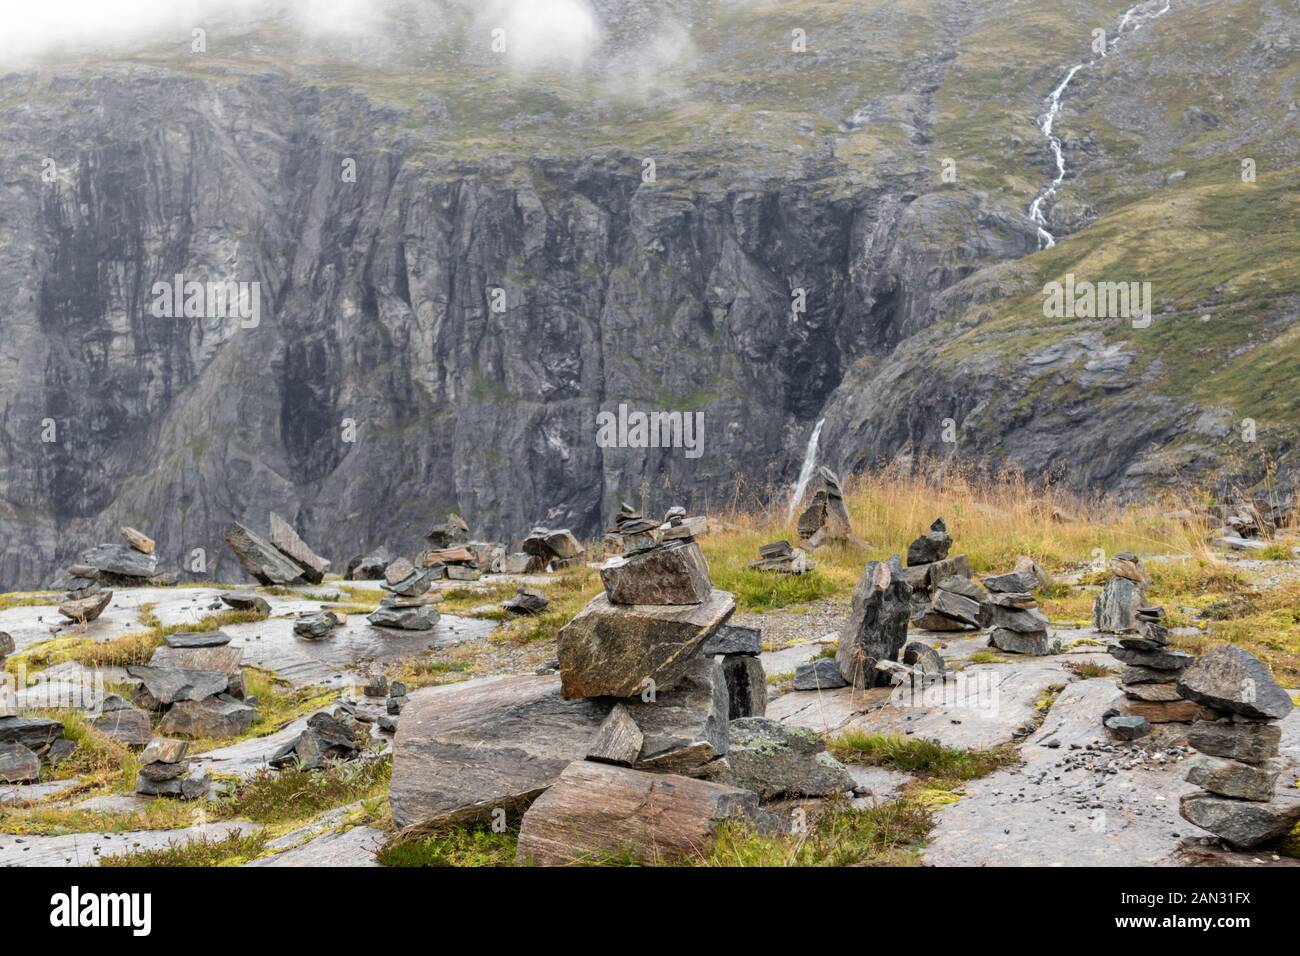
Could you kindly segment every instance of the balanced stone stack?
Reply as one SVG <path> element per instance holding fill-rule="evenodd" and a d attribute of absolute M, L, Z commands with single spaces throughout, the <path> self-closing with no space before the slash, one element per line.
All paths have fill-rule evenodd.
<path fill-rule="evenodd" d="M 542 560 L 546 569 L 555 570 L 580 566 L 585 560 L 583 546 L 569 529 L 551 530 L 540 526 L 532 529 L 521 545 L 522 552 Z"/>
<path fill-rule="evenodd" d="M 1165 610 L 1160 607 L 1142 607 L 1135 614 L 1137 634 L 1120 636 L 1118 648 L 1111 648 L 1109 653 L 1128 664 L 1121 678 L 1121 688 L 1126 698 L 1120 712 L 1126 716 L 1143 718 L 1150 723 L 1189 723 L 1196 719 L 1200 709 L 1195 702 L 1185 699 L 1178 690 L 1177 682 L 1182 671 L 1193 662 L 1192 656 L 1171 650 L 1170 632 L 1165 623 Z"/>
<path fill-rule="evenodd" d="M 429 630 L 437 624 L 439 614 L 435 607 L 437 596 L 431 589 L 431 580 L 442 575 L 441 569 L 418 569 L 406 558 L 397 558 L 386 566 L 379 586 L 389 593 L 368 616 L 368 622 L 377 627 L 406 630 Z"/>
<path fill-rule="evenodd" d="M 190 763 L 187 757 L 189 745 L 186 741 L 163 738 L 153 738 L 139 757 L 140 767 L 137 782 L 137 793 L 148 796 L 166 796 L 189 800 L 201 798 L 207 793 L 209 780 L 206 771 L 190 774 Z"/>
<path fill-rule="evenodd" d="M 457 546 L 449 549 L 425 551 L 421 558 L 421 564 L 430 580 L 446 579 L 467 582 L 480 580 L 482 573 L 475 552 L 467 546 Z"/>
<path fill-rule="evenodd" d="M 360 753 L 361 749 L 357 742 L 360 723 L 355 708 L 341 703 L 331 711 L 318 711 L 309 717 L 305 727 L 295 739 L 283 745 L 274 752 L 267 763 L 275 769 L 293 768 L 304 772 L 324 768 L 326 761 L 355 759 Z"/>
<path fill-rule="evenodd" d="M 1111 576 L 1094 602 L 1093 613 L 1094 628 L 1105 633 L 1130 633 L 1137 630 L 1137 610 L 1145 605 L 1145 591 L 1150 582 L 1137 555 L 1131 552 L 1121 552 L 1114 555 L 1109 564 Z"/>
<path fill-rule="evenodd" d="M 108 606 L 113 597 L 113 591 L 101 588 L 98 584 L 91 584 L 86 587 L 67 592 L 62 603 L 58 607 L 59 614 L 78 624 L 84 624 L 96 620 Z"/>
<path fill-rule="evenodd" d="M 803 574 L 814 570 L 814 563 L 803 550 L 794 548 L 786 540 L 782 539 L 759 547 L 759 560 L 748 563 L 747 567 L 758 571 L 791 574 Z"/>
<path fill-rule="evenodd" d="M 243 700 L 242 650 L 229 646 L 229 635 L 216 631 L 169 635 L 167 646 L 157 648 L 147 665 L 128 665 L 127 671 L 134 689 L 134 703 L 143 709 L 163 716 L 158 730 L 164 734 L 203 738 L 235 737 L 246 733 L 256 719 L 256 710 Z"/>
<path fill-rule="evenodd" d="M 657 530 L 661 523 L 647 517 L 639 510 L 624 501 L 621 505 L 610 533 L 618 539 L 618 549 L 624 554 L 631 554 L 637 551 L 652 547 L 658 542 Z"/>
<path fill-rule="evenodd" d="M 164 586 L 175 584 L 178 577 L 173 573 L 159 573 L 153 541 L 134 529 L 122 528 L 122 535 L 129 544 L 102 544 L 83 551 L 75 563 L 57 576 L 51 587 L 71 592 L 70 600 L 76 600 L 112 587 Z"/>
<path fill-rule="evenodd" d="M 967 558 L 963 555 L 948 556 L 953 541 L 941 516 L 933 522 L 928 532 L 912 542 L 907 550 L 907 566 L 901 573 L 913 590 L 913 602 L 915 610 L 923 616 L 932 609 L 931 605 L 941 584 L 953 578 L 970 580 L 971 570 Z"/>
<path fill-rule="evenodd" d="M 286 585 L 304 583 L 320 584 L 330 567 L 330 562 L 317 555 L 302 539 L 289 523 L 271 512 L 269 541 L 241 523 L 235 523 L 224 533 L 225 540 L 247 574 L 263 585 Z"/>
<path fill-rule="evenodd" d="M 1226 645 L 1209 652 L 1183 671 L 1176 686 L 1182 695 L 1209 711 L 1194 723 L 1188 735 L 1189 744 L 1201 754 L 1190 763 L 1186 780 L 1202 789 L 1180 798 L 1180 814 L 1188 821 L 1234 845 L 1248 849 L 1287 835 L 1300 820 L 1300 792 L 1295 785 L 1297 768 L 1278 755 L 1282 731 L 1277 722 L 1288 716 L 1294 706 L 1289 694 L 1279 686 L 1264 663 L 1242 648 Z"/>
<path fill-rule="evenodd" d="M 1012 653 L 1040 656 L 1050 654 L 1052 650 L 1049 635 L 1049 621 L 1041 611 L 1034 596 L 1026 591 L 996 591 L 998 586 L 1018 586 L 1020 582 L 1013 583 L 1001 581 L 997 578 L 985 578 L 983 584 L 993 592 L 989 599 L 992 630 L 988 645 Z"/>
<path fill-rule="evenodd" d="M 851 527 L 839 478 L 827 467 L 819 466 L 807 488 L 804 499 L 807 503 L 797 520 L 797 529 L 800 545 L 810 549 L 815 549 L 833 541 L 848 541 L 851 537 Z"/>

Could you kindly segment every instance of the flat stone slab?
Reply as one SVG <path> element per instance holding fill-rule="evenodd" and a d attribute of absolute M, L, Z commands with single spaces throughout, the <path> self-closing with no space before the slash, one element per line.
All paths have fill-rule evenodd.
<path fill-rule="evenodd" d="M 33 784 L 0 784 L 0 806 L 13 806 L 31 802 L 37 802 L 51 800 L 63 793 L 80 785 L 81 781 L 77 778 Z"/>
<path fill-rule="evenodd" d="M 830 633 L 816 640 L 787 646 L 775 651 L 766 651 L 758 655 L 767 675 L 793 673 L 799 664 L 806 663 L 821 654 L 827 644 L 837 639 L 838 635 Z"/>
<path fill-rule="evenodd" d="M 375 867 L 380 865 L 375 857 L 376 852 L 388 840 L 388 833 L 366 826 L 357 826 L 343 832 L 328 832 L 316 837 L 297 847 L 267 858 L 260 859 L 245 865 L 252 867 Z"/>
<path fill-rule="evenodd" d="M 96 866 L 101 856 L 123 854 L 183 844 L 204 836 L 213 841 L 224 839 L 234 831 L 250 834 L 260 830 L 260 825 L 246 821 L 228 821 L 180 829 L 149 831 L 132 831 L 116 833 L 81 833 L 52 836 L 14 836 L 0 833 L 0 866 Z"/>

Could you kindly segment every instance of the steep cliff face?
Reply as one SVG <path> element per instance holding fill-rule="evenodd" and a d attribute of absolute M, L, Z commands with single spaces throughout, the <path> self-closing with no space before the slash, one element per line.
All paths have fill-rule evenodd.
<path fill-rule="evenodd" d="M 885 3 L 865 18 L 858 2 L 810 2 L 793 22 L 781 5 L 692 2 L 671 7 L 692 59 L 635 78 L 654 92 L 608 91 L 621 47 L 579 79 L 498 73 L 455 45 L 451 69 L 270 65 L 258 36 L 220 56 L 154 55 L 24 70 L 3 76 L 0 118 L 0 590 L 41 585 L 53 569 L 129 522 L 156 536 L 164 565 L 189 570 L 193 550 L 204 549 L 209 579 L 239 576 L 220 533 L 235 518 L 259 525 L 275 509 L 336 563 L 378 544 L 414 550 L 427 526 L 454 508 L 485 538 L 514 539 L 539 522 L 596 534 L 625 497 L 702 509 L 744 495 L 787 494 L 814 421 L 826 417 L 822 459 L 847 470 L 916 450 L 1014 464 L 1073 483 L 1135 492 L 1171 475 L 1215 466 L 1238 417 L 1294 422 L 1294 401 L 1263 386 L 1279 374 L 1254 362 L 1295 351 L 1294 200 L 1283 188 L 1296 143 L 1254 114 L 1219 138 L 1163 122 L 1172 102 L 1132 99 L 1135 83 L 1177 93 L 1182 45 L 1205 33 L 1214 5 L 1195 0 L 1127 48 L 1122 61 L 1080 81 L 1080 105 L 1061 117 L 1072 174 L 1060 192 L 1062 244 L 1041 255 L 1024 206 L 1050 173 L 1051 158 L 1034 125 L 1044 93 L 1087 37 L 1070 6 L 1042 8 L 1031 35 L 1000 1 L 954 0 L 919 13 Z M 1126 256 L 1124 280 L 1156 277 L 1163 316 L 1218 315 L 1208 354 L 1203 331 L 1121 335 L 1116 324 L 1042 320 L 1042 283 L 1070 269 L 1099 278 Z M 1261 77 L 1235 97 L 1280 102 L 1292 58 L 1249 45 L 1277 25 L 1262 13 L 1201 50 L 1201 61 Z M 703 414 L 702 450 L 600 446 L 596 414 L 619 410 Z M 258 318 L 155 315 L 155 283 L 185 281 L 255 283 Z M 1235 155 L 1223 182 L 1214 181 L 1217 151 L 1265 142 L 1277 158 L 1250 199 L 1235 191 Z M 636 52 L 663 23 L 610 0 L 597 6 Z M 1183 249 L 1215 236 L 1210 265 L 1189 277 Z M 1221 241 L 1277 254 L 1270 267 L 1224 254 Z M 1234 362 L 1225 386 L 1196 387 L 1223 356 Z M 811 50 L 790 55 L 791 22 L 807 27 Z M 1127 5 L 1097 0 L 1088 11 L 1103 23 Z M 1119 130 L 1098 119 L 1114 102 L 1129 121 Z M 1289 455 L 1290 433 L 1275 428 L 1269 450 Z M 946 419 L 958 426 L 955 446 L 940 438 Z M 1194 101 L 1177 103 L 1178 116 L 1201 116 Z M 1173 241 L 1152 245 L 1151 221 Z M 1134 147 L 1137 126 L 1158 132 Z"/>

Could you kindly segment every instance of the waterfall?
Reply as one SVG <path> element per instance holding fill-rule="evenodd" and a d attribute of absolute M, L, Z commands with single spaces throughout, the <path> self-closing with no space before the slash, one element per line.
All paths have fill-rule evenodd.
<path fill-rule="evenodd" d="M 819 438 L 825 419 L 823 418 L 816 423 L 808 442 L 796 485 L 788 510 L 788 518 L 792 518 L 813 475 L 817 465 L 817 458 Z"/>
<path fill-rule="evenodd" d="M 1072 67 L 1048 97 L 1048 109 L 1040 125 L 1040 131 L 1047 140 L 1055 161 L 1056 174 L 1052 182 L 1035 197 L 1029 206 L 1028 215 L 1037 227 L 1039 251 L 1050 248 L 1056 244 L 1055 238 L 1048 229 L 1044 203 L 1055 195 L 1067 174 L 1061 139 L 1054 134 L 1054 123 L 1062 108 L 1062 98 L 1067 88 L 1078 72 L 1096 62 L 1095 58 Z M 1140 13 L 1141 8 L 1152 5 L 1149 0 L 1127 10 L 1122 16 L 1117 27 L 1115 40 L 1109 44 L 1111 50 L 1117 49 L 1121 38 L 1126 31 L 1136 33 L 1144 23 L 1162 16 L 1171 9 L 1171 3 L 1167 1 L 1161 9 L 1152 13 Z M 1099 57 L 1105 58 L 1107 54 L 1104 49 Z"/>

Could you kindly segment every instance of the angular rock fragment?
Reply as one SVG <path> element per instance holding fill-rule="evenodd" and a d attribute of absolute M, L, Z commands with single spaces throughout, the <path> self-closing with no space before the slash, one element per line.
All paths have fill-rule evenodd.
<path fill-rule="evenodd" d="M 854 783 L 846 768 L 827 752 L 825 740 L 817 733 L 806 728 L 789 726 L 777 721 L 755 716 L 732 721 L 729 730 L 730 743 L 726 760 L 708 779 L 754 792 L 763 800 L 805 797 L 824 797 L 853 790 Z"/>
<path fill-rule="evenodd" d="M 1125 633 L 1137 630 L 1137 609 L 1145 604 L 1145 598 L 1141 585 L 1131 579 L 1116 576 L 1107 581 L 1094 603 L 1093 614 L 1093 622 L 1096 629 L 1105 633 Z"/>
<path fill-rule="evenodd" d="M 213 630 L 202 632 L 177 632 L 164 635 L 164 641 L 168 647 L 178 649 L 187 649 L 219 647 L 229 645 L 231 639 L 230 635 L 218 630 Z"/>
<path fill-rule="evenodd" d="M 224 592 L 220 596 L 220 600 L 228 606 L 238 610 L 247 610 L 254 611 L 264 616 L 269 616 L 271 609 L 269 604 L 264 598 L 251 592 L 241 591 Z"/>
<path fill-rule="evenodd" d="M 226 738 L 242 736 L 250 729 L 257 715 L 254 708 L 226 694 L 202 700 L 179 702 L 169 709 L 159 726 L 159 732 L 196 738 Z"/>
<path fill-rule="evenodd" d="M 807 487 L 804 496 L 805 504 L 797 520 L 797 529 L 800 542 L 803 546 L 815 549 L 832 541 L 849 539 L 851 532 L 850 520 L 843 499 L 843 494 L 839 478 L 828 468 L 820 465 Z"/>
<path fill-rule="evenodd" d="M 1268 802 L 1249 801 L 1216 796 L 1199 790 L 1181 797 L 1179 810 L 1184 819 L 1234 845 L 1248 849 L 1273 841 L 1289 833 L 1300 820 L 1300 789 L 1278 786 L 1273 799 Z"/>
<path fill-rule="evenodd" d="M 432 548 L 441 550 L 467 543 L 469 539 L 469 527 L 463 518 L 455 513 L 449 513 L 445 521 L 433 526 L 426 536 Z"/>
<path fill-rule="evenodd" d="M 1151 734 L 1151 725 L 1144 717 L 1132 715 L 1115 715 L 1105 719 L 1104 724 L 1107 729 L 1119 739 L 1132 741 Z"/>
<path fill-rule="evenodd" d="M 129 675 L 140 679 L 152 698 L 161 704 L 172 704 L 187 700 L 201 700 L 226 691 L 229 686 L 229 679 L 226 673 L 207 671 L 197 671 L 174 668 L 134 665 L 127 665 L 127 671 Z"/>
<path fill-rule="evenodd" d="M 112 740 L 131 746 L 146 746 L 152 737 L 152 723 L 148 713 L 139 709 L 130 707 L 102 714 L 90 722 L 96 731 Z"/>
<path fill-rule="evenodd" d="M 728 696 L 728 718 L 732 720 L 745 717 L 760 717 L 765 714 L 767 702 L 767 685 L 765 672 L 759 657 L 745 654 L 726 655 L 722 661 Z"/>
<path fill-rule="evenodd" d="M 591 743 L 586 756 L 588 760 L 630 766 L 636 763 L 642 751 L 644 736 L 625 706 L 621 703 L 616 703 L 601 725 Z"/>
<path fill-rule="evenodd" d="M 833 658 L 819 658 L 812 661 L 797 665 L 794 678 L 794 689 L 802 691 L 834 689 L 848 685 L 840 669 L 840 665 Z"/>
<path fill-rule="evenodd" d="M 194 800 L 202 798 L 207 792 L 210 778 L 205 770 L 195 774 L 182 777 L 171 778 L 163 781 L 153 781 L 142 773 L 138 777 L 136 792 L 141 795 L 174 797 L 185 800 Z"/>
<path fill-rule="evenodd" d="M 713 659 L 697 656 L 669 691 L 658 691 L 652 701 L 636 698 L 623 702 L 645 737 L 636 767 L 657 772 L 690 774 L 728 752 L 727 732 L 729 704 L 727 686 L 722 666 Z"/>
<path fill-rule="evenodd" d="M 113 596 L 113 592 L 107 590 L 84 597 L 64 602 L 58 608 L 58 612 L 65 617 L 78 623 L 86 623 L 96 620 L 109 604 Z"/>
<path fill-rule="evenodd" d="M 1270 801 L 1274 795 L 1276 782 L 1283 769 L 1283 763 L 1275 758 L 1260 765 L 1252 765 L 1232 760 L 1200 754 L 1188 764 L 1187 781 L 1216 795 L 1249 801 Z"/>
<path fill-rule="evenodd" d="M 517 847 L 516 862 L 550 866 L 623 859 L 643 863 L 671 863 L 706 853 L 716 828 L 725 821 L 749 821 L 759 813 L 756 794 L 719 784 L 668 774 L 656 774 L 587 761 L 575 761 L 563 769 L 555 782 L 524 814 Z"/>
<path fill-rule="evenodd" d="M 611 558 L 600 567 L 600 576 L 610 602 L 617 605 L 696 605 L 707 600 L 712 589 L 706 561 L 698 542 L 681 540 L 668 542 L 660 546 L 630 555 Z"/>
<path fill-rule="evenodd" d="M 1124 663 L 1137 667 L 1161 671 L 1178 672 L 1188 667 L 1195 659 L 1192 655 L 1179 651 L 1162 650 L 1154 651 L 1139 651 L 1119 646 L 1107 647 L 1107 653 Z M 1125 682 L 1137 682 L 1128 680 L 1126 676 Z"/>
<path fill-rule="evenodd" d="M 308 612 L 300 615 L 293 625 L 293 631 L 295 635 L 301 638 L 314 641 L 323 639 L 342 623 L 337 615 L 330 611 Z"/>
<path fill-rule="evenodd" d="M 31 750 L 38 752 L 61 737 L 63 733 L 63 725 L 60 721 L 43 717 L 12 716 L 0 718 L 0 744 L 21 744 Z"/>
<path fill-rule="evenodd" d="M 990 645 L 1007 652 L 1035 656 L 1043 656 L 1051 653 L 1051 645 L 1047 630 L 1033 631 L 1019 631 L 1001 627 L 995 627 L 990 634 Z"/>
<path fill-rule="evenodd" d="M 904 646 L 902 654 L 902 662 L 911 667 L 916 673 L 940 675 L 946 672 L 946 666 L 942 655 L 932 647 L 919 641 L 911 641 Z"/>
<path fill-rule="evenodd" d="M 1221 711 L 1226 711 L 1253 718 L 1278 720 L 1286 717 L 1294 707 L 1290 695 L 1277 684 L 1267 666 L 1250 652 L 1231 645 L 1223 645 L 1204 655 L 1182 671 L 1178 681 L 1178 689 L 1183 696 Z"/>
<path fill-rule="evenodd" d="M 756 628 L 730 624 L 722 624 L 716 632 L 705 641 L 699 652 L 704 655 L 751 655 L 756 656 L 762 653 L 761 631 Z"/>
<path fill-rule="evenodd" d="M 102 544 L 81 552 L 79 563 L 103 575 L 111 575 L 128 578 L 153 578 L 157 573 L 157 559 L 155 555 L 142 553 L 133 548 L 122 545 Z"/>
<path fill-rule="evenodd" d="M 0 743 L 0 783 L 16 784 L 39 781 L 40 773 L 40 760 L 36 753 L 20 743 Z"/>
<path fill-rule="evenodd" d="M 1189 744 L 1201 753 L 1255 764 L 1262 763 L 1280 754 L 1281 727 L 1273 723 L 1232 720 L 1228 719 L 1213 721 L 1203 719 L 1195 722 L 1188 733 Z"/>
<path fill-rule="evenodd" d="M 355 564 L 350 564 L 348 578 L 352 580 L 373 580 L 382 578 L 387 567 L 394 559 L 386 547 L 380 547 L 362 557 L 355 560 Z"/>
<path fill-rule="evenodd" d="M 841 633 L 836 659 L 845 680 L 855 687 L 869 687 L 878 685 L 875 666 L 878 661 L 896 659 L 906 639 L 912 589 L 901 577 L 901 566 L 896 556 L 887 563 L 872 561 L 868 563 L 854 590 L 851 613 Z"/>
<path fill-rule="evenodd" d="M 732 595 L 715 589 L 702 604 L 670 606 L 613 605 L 605 593 L 597 596 L 559 632 L 558 655 L 565 698 L 609 696 L 633 697 L 652 684 L 660 691 L 667 690 L 686 671 L 695 652 L 733 613 L 735 605 Z"/>
<path fill-rule="evenodd" d="M 225 540 L 247 574 L 263 585 L 279 585 L 299 583 L 305 579 L 301 567 L 285 556 L 271 543 L 243 525 L 235 522 L 224 534 Z"/>
<path fill-rule="evenodd" d="M 189 742 L 164 738 L 153 738 L 139 756 L 139 761 L 142 766 L 153 763 L 164 763 L 175 764 L 185 759 L 189 749 Z"/>
<path fill-rule="evenodd" d="M 368 615 L 367 620 L 376 627 L 405 630 L 429 630 L 435 627 L 439 619 L 439 612 L 431 605 L 421 605 L 406 607 L 382 604 L 377 609 Z"/>
<path fill-rule="evenodd" d="M 932 524 L 928 532 L 910 544 L 907 553 L 907 566 L 913 566 L 934 563 L 946 558 L 952 542 L 942 518 L 938 518 Z"/>
<path fill-rule="evenodd" d="M 988 591 L 996 593 L 1030 593 L 1038 588 L 1038 577 L 1031 571 L 1023 570 L 982 578 L 982 584 Z"/>
<path fill-rule="evenodd" d="M 151 555 L 155 553 L 156 543 L 149 537 L 136 529 L 126 526 L 119 528 L 119 532 L 130 547 L 139 552 L 146 555 Z"/>
<path fill-rule="evenodd" d="M 275 512 L 270 513 L 270 543 L 300 569 L 302 576 L 312 584 L 320 584 L 330 569 L 330 562 L 316 554 L 302 539 L 291 525 L 286 522 Z"/>
<path fill-rule="evenodd" d="M 517 591 L 516 595 L 503 603 L 502 608 L 510 613 L 522 615 L 530 615 L 540 613 L 549 606 L 549 600 L 542 592 L 521 587 Z"/>

